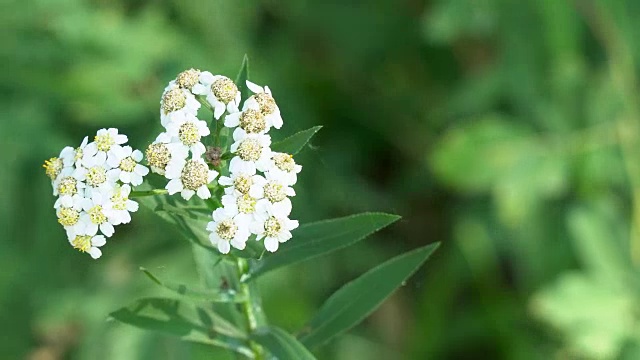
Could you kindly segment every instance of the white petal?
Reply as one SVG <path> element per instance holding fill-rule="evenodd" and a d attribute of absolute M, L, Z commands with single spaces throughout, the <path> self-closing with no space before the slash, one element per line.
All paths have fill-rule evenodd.
<path fill-rule="evenodd" d="M 218 243 L 218 247 L 219 251 L 223 254 L 228 254 L 230 250 L 230 243 L 227 241 L 219 241 Z"/>
<path fill-rule="evenodd" d="M 131 181 L 131 173 L 126 171 L 121 171 L 120 174 L 119 179 L 124 183 L 130 183 Z"/>
<path fill-rule="evenodd" d="M 266 250 L 270 252 L 274 252 L 278 249 L 279 245 L 278 239 L 270 237 L 266 237 L 264 240 L 264 245 Z"/>
<path fill-rule="evenodd" d="M 214 117 L 217 119 L 219 119 L 222 115 L 224 112 L 226 108 L 225 104 L 221 102 L 217 102 L 215 106 L 214 113 Z"/>
<path fill-rule="evenodd" d="M 114 228 L 112 224 L 108 222 L 105 222 L 99 226 L 100 230 L 105 236 L 110 237 L 114 234 Z"/>
<path fill-rule="evenodd" d="M 225 117 L 224 125 L 227 127 L 235 127 L 239 125 L 239 120 L 241 113 L 237 112 L 239 113 L 236 113 L 230 114 Z"/>
<path fill-rule="evenodd" d="M 186 200 L 190 200 L 190 199 L 195 193 L 195 191 L 188 189 L 183 189 L 181 192 L 181 196 Z"/>
<path fill-rule="evenodd" d="M 126 209 L 131 212 L 135 212 L 139 209 L 139 205 L 137 202 L 130 200 L 129 199 L 126 203 Z"/>
<path fill-rule="evenodd" d="M 106 244 L 106 239 L 105 237 L 101 235 L 97 235 L 92 238 L 91 241 L 92 246 L 99 247 L 104 246 L 102 245 Z"/>
<path fill-rule="evenodd" d="M 197 191 L 198 198 L 199 197 L 203 199 L 207 199 L 211 197 L 211 193 L 207 186 L 206 185 L 200 186 Z"/>
<path fill-rule="evenodd" d="M 100 249 L 96 247 L 91 247 L 88 252 L 93 259 L 97 259 L 101 257 L 102 253 Z"/>
<path fill-rule="evenodd" d="M 166 185 L 166 189 L 167 189 L 169 194 L 172 195 L 183 190 L 183 186 L 182 182 L 178 179 L 173 179 Z"/>
<path fill-rule="evenodd" d="M 249 89 L 254 93 L 260 93 L 264 92 L 263 88 L 252 82 L 248 80 L 246 80 L 246 84 Z"/>

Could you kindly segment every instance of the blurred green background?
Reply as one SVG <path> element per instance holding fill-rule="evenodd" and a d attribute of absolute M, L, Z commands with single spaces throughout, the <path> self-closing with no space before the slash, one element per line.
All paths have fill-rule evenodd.
<path fill-rule="evenodd" d="M 227 355 L 106 320 L 109 312 L 142 296 L 165 295 L 137 270 L 143 265 L 163 277 L 186 281 L 196 276 L 190 246 L 150 211 L 142 209 L 131 224 L 119 228 L 98 262 L 71 249 L 55 219 L 50 184 L 40 164 L 101 127 L 119 127 L 134 147 L 143 148 L 159 133 L 159 100 L 164 85 L 183 69 L 194 67 L 235 77 L 244 53 L 250 56 L 252 80 L 271 86 L 286 121 L 279 138 L 319 124 L 325 127 L 296 161 L 304 165 L 294 204 L 294 217 L 305 222 L 370 210 L 399 213 L 404 220 L 349 249 L 269 274 L 260 281 L 269 321 L 291 331 L 297 330 L 340 285 L 395 254 L 438 240 L 444 244 L 418 273 L 365 322 L 318 352 L 320 359 L 640 359 L 640 289 L 637 270 L 640 263 L 640 109 L 637 86 L 640 57 L 640 2 L 633 0 L 521 0 L 278 1 L 4 0 L 1 19 L 0 228 L 0 355 L 1 359 L 227 359 Z"/>

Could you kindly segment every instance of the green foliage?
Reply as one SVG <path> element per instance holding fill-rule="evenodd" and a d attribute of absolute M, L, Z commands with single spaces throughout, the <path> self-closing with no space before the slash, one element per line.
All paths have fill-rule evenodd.
<path fill-rule="evenodd" d="M 397 215 L 378 213 L 364 213 L 346 217 L 315 222 L 303 225 L 291 233 L 296 240 L 282 244 L 280 249 L 276 253 L 268 254 L 249 271 L 249 279 L 255 278 L 269 271 L 335 251 L 353 244 L 400 219 Z"/>
<path fill-rule="evenodd" d="M 315 126 L 311 128 L 300 132 L 299 132 L 271 145 L 273 151 L 288 153 L 292 155 L 296 155 L 310 140 L 323 126 Z"/>
<path fill-rule="evenodd" d="M 375 267 L 360 277 L 345 285 L 330 297 L 323 305 L 318 312 L 301 331 L 299 337 L 302 343 L 311 348 L 317 347 L 359 323 L 374 310 L 418 269 L 437 248 L 440 243 L 436 243 L 403 254 Z"/>
<path fill-rule="evenodd" d="M 270 353 L 278 359 L 290 359 L 311 360 L 316 359 L 297 339 L 280 328 L 274 327 L 269 327 L 265 328 L 261 328 L 252 334 L 251 338 L 266 348 L 269 349 Z"/>

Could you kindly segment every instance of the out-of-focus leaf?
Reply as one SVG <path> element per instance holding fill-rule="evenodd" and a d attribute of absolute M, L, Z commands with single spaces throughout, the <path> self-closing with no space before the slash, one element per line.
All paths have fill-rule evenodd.
<path fill-rule="evenodd" d="M 301 131 L 282 140 L 271 145 L 272 151 L 287 153 L 292 155 L 296 155 L 310 140 L 323 126 L 317 126 Z"/>
<path fill-rule="evenodd" d="M 147 269 L 141 267 L 140 270 L 144 272 L 152 281 L 161 286 L 176 293 L 199 301 L 220 302 L 241 302 L 245 300 L 232 289 L 220 289 L 216 290 L 198 289 L 182 284 L 178 284 L 171 282 L 161 280 Z"/>
<path fill-rule="evenodd" d="M 276 359 L 283 360 L 312 360 L 316 358 L 294 337 L 280 328 L 274 327 L 265 327 L 257 329 L 251 336 L 251 339 L 257 342 L 270 352 Z"/>
<path fill-rule="evenodd" d="M 136 301 L 132 304 L 112 312 L 110 316 L 119 321 L 142 329 L 156 331 L 182 338 L 183 340 L 197 342 L 219 346 L 241 353 L 246 353 L 242 340 L 247 338 L 245 334 L 211 310 L 174 299 L 160 298 L 145 298 Z"/>
<path fill-rule="evenodd" d="M 419 268 L 438 247 L 440 243 L 436 243 L 416 249 L 396 257 L 381 264 L 367 272 L 358 278 L 346 284 L 336 292 L 326 301 L 318 312 L 300 332 L 299 339 L 304 345 L 310 348 L 319 346 L 326 342 L 333 337 L 356 325 L 372 312 Z"/>
<path fill-rule="evenodd" d="M 306 224 L 293 231 L 291 240 L 280 245 L 278 252 L 266 254 L 260 262 L 256 263 L 249 273 L 249 278 L 254 278 L 277 268 L 305 260 L 340 249 L 353 244 L 400 219 L 400 216 L 382 213 L 364 213 L 340 218 L 327 220 Z"/>
<path fill-rule="evenodd" d="M 246 85 L 246 81 L 249 80 L 249 60 L 247 54 L 245 54 L 239 71 L 235 81 L 236 86 L 237 86 L 241 93 L 241 97 L 243 101 L 247 99 L 250 95 L 250 91 Z"/>
<path fill-rule="evenodd" d="M 630 340 L 639 329 L 635 323 L 635 306 L 637 302 L 629 288 L 613 284 L 603 279 L 578 273 L 570 273 L 563 276 L 554 284 L 537 293 L 532 299 L 530 307 L 535 316 L 547 322 L 560 332 L 566 342 L 570 354 L 569 358 L 592 359 L 616 359 L 618 354 L 626 340 Z"/>

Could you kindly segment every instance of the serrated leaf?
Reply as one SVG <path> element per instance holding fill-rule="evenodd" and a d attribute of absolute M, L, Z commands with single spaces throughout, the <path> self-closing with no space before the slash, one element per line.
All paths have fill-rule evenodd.
<path fill-rule="evenodd" d="M 319 346 L 326 342 L 333 337 L 345 331 L 359 323 L 371 313 L 409 277 L 417 270 L 438 247 L 440 243 L 436 243 L 408 252 L 385 262 L 370 270 L 358 278 L 346 284 L 329 298 L 314 317 L 300 332 L 299 339 L 304 345 L 310 348 Z"/>
<path fill-rule="evenodd" d="M 163 298 L 145 298 L 136 301 L 132 304 L 112 312 L 110 316 L 120 322 L 146 330 L 158 331 L 166 334 L 179 337 L 183 340 L 220 346 L 246 355 L 248 350 L 243 345 L 243 340 L 247 338 L 245 334 L 211 310 L 193 305 L 179 300 Z"/>
<path fill-rule="evenodd" d="M 316 257 L 351 245 L 363 239 L 398 220 L 400 216 L 382 213 L 364 213 L 345 217 L 321 221 L 304 225 L 292 232 L 292 239 L 282 244 L 277 252 L 265 254 L 262 260 L 256 263 L 249 273 L 249 279 L 254 278 L 277 268 Z"/>
<path fill-rule="evenodd" d="M 282 140 L 271 145 L 272 151 L 287 153 L 292 155 L 296 155 L 310 140 L 323 126 L 316 126 L 309 129 L 301 131 Z"/>
<path fill-rule="evenodd" d="M 257 330 L 251 335 L 251 339 L 260 344 L 272 354 L 276 359 L 285 360 L 293 359 L 298 360 L 312 360 L 316 358 L 293 336 L 281 329 L 276 327 L 265 327 Z"/>
<path fill-rule="evenodd" d="M 246 100 L 250 95 L 250 91 L 246 85 L 246 81 L 249 80 L 249 60 L 247 54 L 245 54 L 239 71 L 235 81 L 236 85 L 240 91 L 242 100 Z"/>
<path fill-rule="evenodd" d="M 220 289 L 216 290 L 210 289 L 200 289 L 185 285 L 162 280 L 146 269 L 141 267 L 140 270 L 146 274 L 152 281 L 161 286 L 178 294 L 195 300 L 215 302 L 241 302 L 245 300 L 232 289 L 225 289 L 227 290 Z"/>

